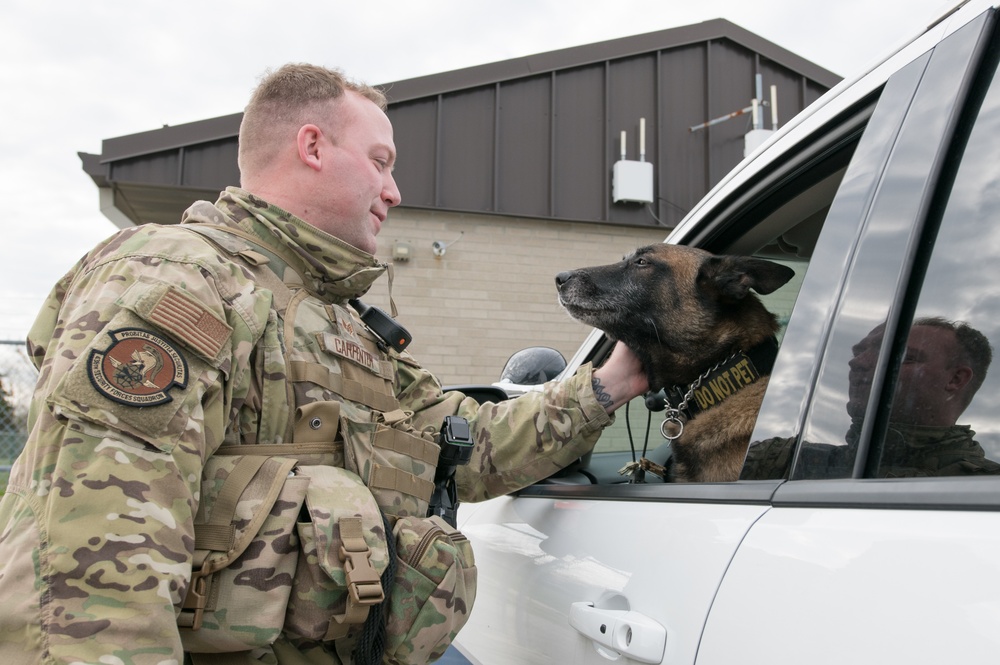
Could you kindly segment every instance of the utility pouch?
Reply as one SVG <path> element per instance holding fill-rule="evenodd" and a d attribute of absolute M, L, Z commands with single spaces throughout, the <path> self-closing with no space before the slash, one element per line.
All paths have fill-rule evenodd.
<path fill-rule="evenodd" d="M 372 608 L 384 600 L 380 577 L 389 562 L 385 529 L 379 508 L 372 494 L 357 475 L 342 468 L 323 466 L 302 466 L 297 471 L 310 480 L 305 501 L 307 521 L 300 521 L 297 526 L 300 542 L 299 563 L 285 623 L 285 630 L 294 637 L 326 641 L 339 639 L 363 624 Z"/>
<path fill-rule="evenodd" d="M 386 630 L 385 662 L 395 665 L 411 665 L 430 662 L 440 657 L 469 618 L 476 595 L 477 571 L 471 544 L 465 536 L 438 516 L 426 517 L 406 517 L 398 520 L 393 528 L 398 559 Z"/>
<path fill-rule="evenodd" d="M 295 527 L 309 480 L 291 473 L 297 462 L 292 458 L 257 455 L 216 455 L 207 460 L 202 479 L 199 509 L 195 519 L 195 551 L 191 583 L 178 619 L 180 634 L 185 651 L 203 653 L 243 651 L 270 644 L 280 635 L 297 563 L 297 538 Z"/>
<path fill-rule="evenodd" d="M 435 472 L 440 450 L 438 444 L 406 428 L 407 414 L 400 410 L 375 415 L 377 422 L 360 422 L 347 418 L 342 418 L 346 468 L 357 474 L 367 485 L 389 518 L 426 515 L 434 487 Z"/>

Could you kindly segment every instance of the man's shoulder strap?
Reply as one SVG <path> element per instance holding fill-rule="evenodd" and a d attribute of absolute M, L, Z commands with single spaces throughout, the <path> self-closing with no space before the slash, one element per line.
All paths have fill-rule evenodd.
<path fill-rule="evenodd" d="M 264 245 L 259 238 L 241 228 L 203 223 L 186 224 L 181 227 L 197 233 L 208 240 L 231 256 L 241 259 L 260 284 L 272 292 L 276 309 L 283 313 L 292 298 L 291 288 L 302 281 L 295 279 L 288 267 L 288 262 L 272 250 Z M 291 277 L 291 285 L 282 279 L 273 267 L 284 266 L 282 272 L 287 279 Z"/>

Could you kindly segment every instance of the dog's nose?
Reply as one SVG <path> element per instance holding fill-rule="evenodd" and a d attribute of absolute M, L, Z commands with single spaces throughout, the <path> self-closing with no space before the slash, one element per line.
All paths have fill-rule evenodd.
<path fill-rule="evenodd" d="M 559 273 L 555 276 L 555 280 L 557 287 L 561 287 L 568 281 L 573 277 L 573 273 L 569 271 L 564 271 Z"/>

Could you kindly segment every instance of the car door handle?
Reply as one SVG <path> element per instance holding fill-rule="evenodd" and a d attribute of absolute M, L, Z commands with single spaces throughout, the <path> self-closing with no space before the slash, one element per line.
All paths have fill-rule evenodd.
<path fill-rule="evenodd" d="M 660 663 L 664 656 L 666 640 L 666 629 L 656 621 L 640 613 L 626 610 L 596 609 L 591 602 L 574 602 L 570 608 L 570 625 L 585 636 L 591 639 L 599 645 L 614 652 L 606 654 L 610 659 L 622 654 L 636 661 L 647 663 Z"/>

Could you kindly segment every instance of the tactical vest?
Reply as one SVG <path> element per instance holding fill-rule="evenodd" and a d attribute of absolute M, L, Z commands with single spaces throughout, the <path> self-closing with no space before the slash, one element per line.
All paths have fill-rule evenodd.
<path fill-rule="evenodd" d="M 204 236 L 252 271 L 257 283 L 272 292 L 274 321 L 269 321 L 258 347 L 261 386 L 256 427 L 239 433 L 240 444 L 295 444 L 306 462 L 342 466 L 358 474 L 374 494 L 381 508 L 391 517 L 425 515 L 431 494 L 439 448 L 433 439 L 434 433 L 414 431 L 395 396 L 395 368 L 383 345 L 344 305 L 323 303 L 311 296 L 288 266 L 288 262 L 240 229 L 195 224 L 183 226 Z M 289 454 L 286 448 L 268 449 L 268 453 Z M 230 445 L 218 450 L 219 454 L 233 453 Z M 303 457 L 315 451 L 321 451 L 320 457 Z"/>
<path fill-rule="evenodd" d="M 448 593 L 463 595 L 463 615 L 444 623 L 455 632 L 420 655 L 411 637 L 399 637 L 400 662 L 420 662 L 443 650 L 468 616 L 475 593 L 475 566 L 467 539 L 446 524 L 425 520 L 432 492 L 439 449 L 432 432 L 416 432 L 395 397 L 395 369 L 383 343 L 342 305 L 324 303 L 308 293 L 286 259 L 240 228 L 184 224 L 249 271 L 258 285 L 272 292 L 272 307 L 265 330 L 253 353 L 258 379 L 223 444 L 207 462 L 196 525 L 196 552 L 191 586 L 179 622 L 186 652 L 237 652 L 269 644 L 282 632 L 294 639 L 333 642 L 345 663 L 370 610 L 382 601 L 381 575 L 396 563 L 392 545 L 420 530 L 416 540 L 443 542 L 454 549 L 462 584 Z M 413 556 L 425 556 L 427 547 L 416 541 Z M 389 624 L 398 619 L 390 608 Z"/>

